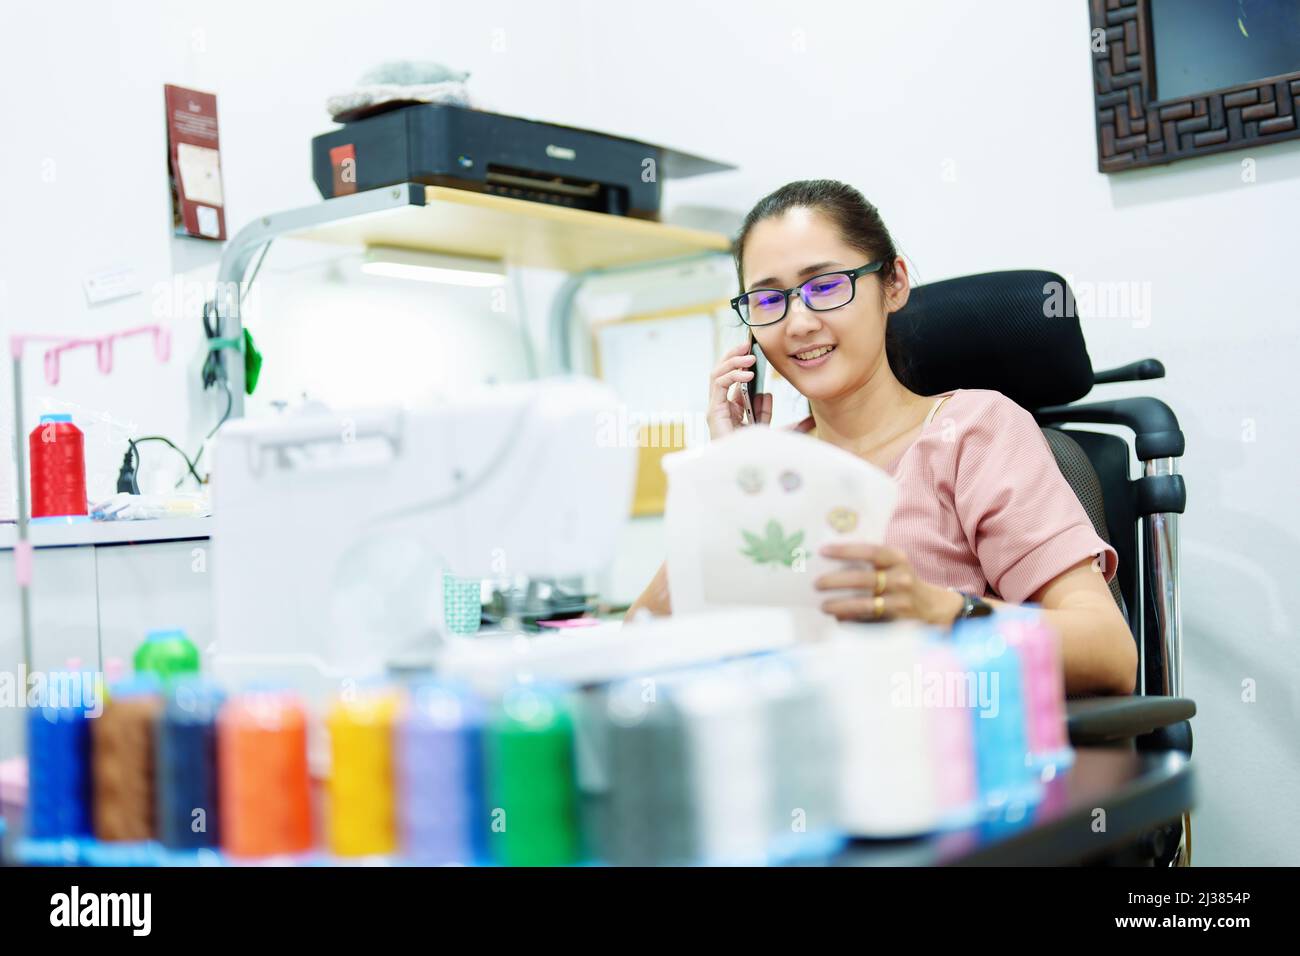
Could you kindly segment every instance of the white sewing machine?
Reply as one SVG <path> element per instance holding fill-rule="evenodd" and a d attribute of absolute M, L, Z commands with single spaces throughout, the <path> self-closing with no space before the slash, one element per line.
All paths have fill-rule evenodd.
<path fill-rule="evenodd" d="M 218 558 L 213 562 L 216 638 L 211 670 L 235 685 L 252 680 L 286 681 L 309 690 L 338 690 L 341 681 L 379 675 L 392 660 L 435 651 L 440 644 L 444 570 L 461 578 L 564 577 L 599 572 L 610 564 L 633 497 L 636 447 L 615 435 L 608 423 L 618 420 L 614 391 L 592 380 L 569 378 L 487 388 L 454 404 L 423 410 L 309 414 L 273 420 L 239 420 L 222 428 L 214 455 L 213 502 Z"/>

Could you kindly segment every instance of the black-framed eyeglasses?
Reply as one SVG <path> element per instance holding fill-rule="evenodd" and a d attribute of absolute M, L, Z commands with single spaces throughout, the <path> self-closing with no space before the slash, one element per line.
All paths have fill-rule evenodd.
<path fill-rule="evenodd" d="M 822 273 L 807 280 L 798 286 L 787 289 L 753 289 L 730 300 L 731 306 L 747 326 L 765 326 L 781 321 L 787 313 L 789 296 L 797 292 L 808 309 L 815 311 L 827 311 L 847 305 L 855 296 L 857 278 L 878 271 L 885 265 L 885 260 L 878 260 L 856 269 Z"/>

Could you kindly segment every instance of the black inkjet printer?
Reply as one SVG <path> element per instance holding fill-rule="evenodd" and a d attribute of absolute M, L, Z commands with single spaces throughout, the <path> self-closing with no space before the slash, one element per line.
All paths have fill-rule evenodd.
<path fill-rule="evenodd" d="M 648 143 L 594 131 L 445 104 L 415 104 L 370 114 L 313 138 L 313 179 L 325 199 L 405 182 L 451 187 L 653 221 L 659 219 L 662 180 L 732 169 L 736 167 Z"/>

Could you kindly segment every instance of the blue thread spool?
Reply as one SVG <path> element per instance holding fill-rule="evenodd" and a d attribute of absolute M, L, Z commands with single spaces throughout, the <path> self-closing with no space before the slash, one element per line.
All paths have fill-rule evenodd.
<path fill-rule="evenodd" d="M 986 813 L 1001 814 L 1008 806 L 1036 801 L 1042 792 L 1030 767 L 1022 669 L 1019 653 L 1005 642 L 990 619 L 963 622 L 956 632 L 956 648 L 965 666 L 973 671 L 981 698 L 972 709 L 972 715 L 980 804 Z"/>
<path fill-rule="evenodd" d="M 484 825 L 482 743 L 484 714 L 482 704 L 468 688 L 452 683 L 427 683 L 414 686 L 408 708 L 398 727 L 395 760 L 398 790 L 398 823 L 403 854 L 421 864 L 473 864 L 486 856 Z"/>
<path fill-rule="evenodd" d="M 93 832 L 90 758 L 91 748 L 89 723 L 85 709 L 77 706 L 41 706 L 30 710 L 27 720 L 29 780 L 26 826 L 28 838 L 35 840 L 59 840 L 89 838 Z"/>
<path fill-rule="evenodd" d="M 157 832 L 159 841 L 169 850 L 194 850 L 217 847 L 219 843 L 218 819 L 217 715 L 225 695 L 213 685 L 199 680 L 181 680 L 167 690 L 155 734 Z"/>

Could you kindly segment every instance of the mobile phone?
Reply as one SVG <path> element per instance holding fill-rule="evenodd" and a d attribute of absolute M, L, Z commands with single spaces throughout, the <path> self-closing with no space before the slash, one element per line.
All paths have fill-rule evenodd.
<path fill-rule="evenodd" d="M 753 402 L 756 397 L 763 392 L 767 367 L 767 360 L 761 348 L 751 332 L 750 337 L 750 352 L 757 358 L 751 369 L 755 375 L 749 382 L 743 383 L 745 412 L 743 424 L 753 424 L 757 423 Z"/>

